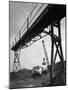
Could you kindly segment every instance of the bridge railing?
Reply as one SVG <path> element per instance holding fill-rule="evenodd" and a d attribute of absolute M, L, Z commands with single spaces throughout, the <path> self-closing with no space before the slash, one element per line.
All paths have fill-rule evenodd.
<path fill-rule="evenodd" d="M 12 43 L 12 47 L 17 43 L 19 39 L 23 36 L 28 29 L 28 28 L 32 27 L 31 26 L 42 12 L 47 6 L 47 4 L 42 4 L 44 3 L 40 4 L 36 3 L 36 5 L 35 5 L 27 19 L 20 29 L 15 38 L 13 42 Z"/>

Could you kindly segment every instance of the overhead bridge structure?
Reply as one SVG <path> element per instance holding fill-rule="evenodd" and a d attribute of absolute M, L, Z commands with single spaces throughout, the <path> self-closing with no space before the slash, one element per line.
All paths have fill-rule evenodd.
<path fill-rule="evenodd" d="M 30 46 L 31 45 L 35 42 L 44 37 L 47 35 L 50 35 L 51 39 L 51 62 L 50 77 L 50 81 L 52 84 L 52 80 L 53 74 L 52 75 L 53 71 L 53 65 L 56 59 L 58 53 L 61 62 L 62 64 L 62 73 L 64 69 L 64 60 L 62 48 L 61 41 L 62 41 L 61 36 L 61 31 L 60 22 L 62 18 L 66 17 L 66 5 L 49 4 L 43 4 L 45 3 L 40 4 L 36 3 L 36 4 L 29 16 L 24 24 L 19 31 L 19 32 L 15 38 L 13 42 L 11 50 L 14 50 L 15 55 L 14 59 L 14 67 L 15 67 L 17 68 L 13 70 L 15 71 L 17 70 L 19 65 L 20 65 L 19 60 L 18 51 L 21 49 L 23 49 Z M 54 27 L 56 27 L 58 32 L 58 35 L 55 35 L 54 32 Z M 54 44 L 56 48 L 55 57 L 54 55 Z M 46 31 L 46 28 L 49 26 L 50 27 L 48 31 Z M 18 66 L 16 65 L 15 64 L 18 63 Z M 17 59 L 18 61 L 15 60 Z"/>

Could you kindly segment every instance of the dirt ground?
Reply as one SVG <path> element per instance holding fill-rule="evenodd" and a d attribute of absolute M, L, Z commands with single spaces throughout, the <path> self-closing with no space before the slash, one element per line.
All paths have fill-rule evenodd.
<path fill-rule="evenodd" d="M 32 87 L 36 87 L 45 86 L 43 85 L 47 86 L 48 86 L 48 85 L 50 82 L 50 74 L 48 73 L 47 75 L 43 74 L 43 75 L 40 76 L 42 77 L 34 78 L 33 80 L 33 78 L 25 80 L 23 80 L 11 81 L 10 86 L 10 88 L 23 88 Z"/>
<path fill-rule="evenodd" d="M 26 74 L 21 73 L 21 70 L 20 73 L 18 72 L 19 77 L 16 78 L 16 76 L 15 75 L 11 77 L 14 77 L 14 79 L 10 79 L 10 85 L 9 88 L 11 88 L 11 89 L 15 89 L 15 88 L 30 88 L 31 87 L 33 88 L 33 87 L 46 87 L 46 86 L 50 86 L 50 72 L 47 73 L 47 74 L 41 74 L 41 77 L 36 77 L 36 78 L 34 78 L 31 76 L 31 74 L 30 74 L 31 72 L 29 74 L 27 73 Z M 55 71 L 53 72 L 53 83 L 52 86 L 63 86 L 63 85 L 66 85 L 66 68 L 65 68 L 64 73 L 61 72 L 61 67 L 59 67 L 60 65 L 59 63 L 56 67 L 57 67 L 57 68 L 55 68 Z M 66 66 L 66 65 L 65 65 Z M 58 69 L 57 68 L 58 68 Z"/>

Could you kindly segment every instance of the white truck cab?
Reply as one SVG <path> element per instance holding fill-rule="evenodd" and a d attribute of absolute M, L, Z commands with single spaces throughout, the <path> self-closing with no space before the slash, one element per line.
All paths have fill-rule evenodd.
<path fill-rule="evenodd" d="M 42 67 L 40 66 L 35 66 L 37 67 L 33 67 L 32 71 L 32 75 L 33 77 L 40 76 L 41 76 L 42 72 Z"/>

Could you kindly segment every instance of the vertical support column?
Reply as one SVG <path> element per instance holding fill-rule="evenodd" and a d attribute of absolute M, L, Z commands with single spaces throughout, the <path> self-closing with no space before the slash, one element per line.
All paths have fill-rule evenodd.
<path fill-rule="evenodd" d="M 51 42 L 52 40 L 51 49 L 51 62 L 50 75 L 50 85 L 52 85 L 52 81 L 53 69 L 53 58 L 54 48 L 54 44 L 53 33 L 54 33 L 53 30 L 53 25 L 51 23 Z"/>
<path fill-rule="evenodd" d="M 16 72 L 21 69 L 20 64 L 19 57 L 20 59 L 19 54 L 19 52 L 18 51 L 14 51 L 14 63 L 13 68 L 13 72 Z"/>
<path fill-rule="evenodd" d="M 51 62 L 50 75 L 50 85 L 53 85 L 53 72 L 55 61 L 58 53 L 61 63 L 61 67 L 60 71 L 61 75 L 63 75 L 64 71 L 64 59 L 62 50 L 61 39 L 61 32 L 60 25 L 60 21 L 58 21 L 51 24 L 51 42 L 52 40 L 51 49 Z M 54 29 L 53 28 L 54 26 L 58 28 L 58 36 L 54 34 Z M 54 54 L 54 44 L 56 47 L 56 51 Z M 63 80 L 62 82 L 64 83 Z M 55 54 L 55 56 L 53 55 Z M 59 76 L 58 75 L 58 77 L 59 77 Z M 61 76 L 61 77 L 62 77 L 63 76 Z"/>
<path fill-rule="evenodd" d="M 60 50 L 61 58 L 62 70 L 63 73 L 64 71 L 64 60 L 62 48 L 61 42 L 59 42 L 59 46 Z M 61 40 L 61 33 L 60 22 L 58 22 L 58 32 L 60 40 Z"/>

